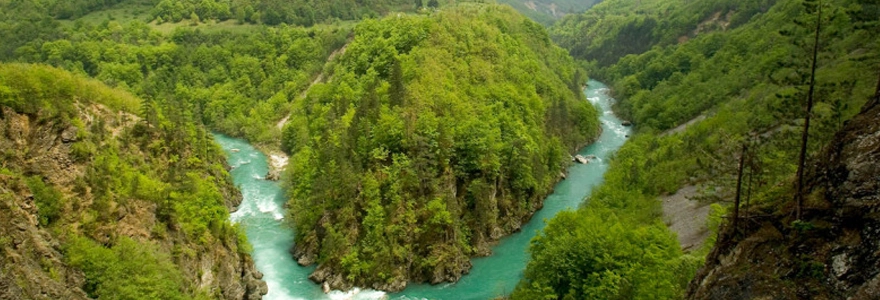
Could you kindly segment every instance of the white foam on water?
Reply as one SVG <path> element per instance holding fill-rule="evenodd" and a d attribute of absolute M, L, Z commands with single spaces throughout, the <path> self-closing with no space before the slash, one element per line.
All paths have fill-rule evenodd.
<path fill-rule="evenodd" d="M 278 205 L 275 203 L 268 199 L 259 199 L 262 200 L 258 202 L 257 205 L 260 211 L 260 212 L 265 213 L 278 212 Z"/>
<path fill-rule="evenodd" d="M 296 297 L 287 294 L 288 291 L 284 288 L 279 280 L 271 280 L 275 278 L 280 278 L 275 274 L 276 270 L 271 267 L 263 266 L 261 271 L 265 274 L 263 280 L 266 281 L 267 286 L 269 292 L 263 296 L 263 299 L 272 300 L 308 300 L 304 298 Z"/>
<path fill-rule="evenodd" d="M 240 222 L 244 218 L 255 214 L 255 208 L 252 202 L 245 200 L 240 203 L 236 211 L 230 214 L 230 218 L 231 222 L 236 223 Z M 242 194 L 244 195 L 246 191 L 242 190 Z M 248 199 L 245 195 L 243 199 Z"/>
<path fill-rule="evenodd" d="M 364 290 L 354 298 L 357 299 L 388 299 L 388 295 L 385 292 L 373 290 Z"/>
<path fill-rule="evenodd" d="M 348 291 L 342 291 L 334 290 L 327 294 L 328 298 L 332 300 L 376 300 L 389 299 L 386 293 L 381 291 L 371 290 L 362 290 L 356 287 Z"/>
<path fill-rule="evenodd" d="M 253 213 L 251 211 L 250 206 L 240 205 L 237 211 L 233 213 L 230 214 L 230 221 L 233 223 L 237 223 L 243 218 Z"/>
<path fill-rule="evenodd" d="M 284 155 L 272 154 L 270 157 L 272 165 L 273 165 L 280 169 L 281 168 L 285 167 L 288 163 L 289 158 L 288 157 Z"/>

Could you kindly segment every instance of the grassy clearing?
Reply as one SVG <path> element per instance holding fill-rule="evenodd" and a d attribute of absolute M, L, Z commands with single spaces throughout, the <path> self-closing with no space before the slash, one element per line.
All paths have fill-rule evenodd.
<path fill-rule="evenodd" d="M 227 31 L 235 33 L 244 33 L 251 32 L 263 26 L 261 25 L 247 23 L 241 24 L 234 20 L 219 21 L 215 20 L 209 20 L 206 22 L 201 22 L 194 26 L 191 20 L 184 20 L 180 22 L 165 22 L 161 24 L 158 24 L 154 21 L 149 23 L 150 26 L 156 30 L 164 34 L 168 34 L 172 32 L 177 28 L 182 27 L 187 27 L 195 29 L 199 29 L 206 32 Z"/>
<path fill-rule="evenodd" d="M 150 12 L 152 5 L 128 3 L 123 3 L 107 9 L 93 12 L 73 20 L 58 20 L 63 24 L 71 26 L 77 22 L 82 22 L 94 25 L 98 25 L 108 20 L 115 21 L 124 24 L 135 21 L 149 22 L 152 18 Z"/>

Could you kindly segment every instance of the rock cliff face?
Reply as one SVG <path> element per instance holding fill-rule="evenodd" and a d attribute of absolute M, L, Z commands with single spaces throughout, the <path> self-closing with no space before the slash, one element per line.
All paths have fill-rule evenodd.
<path fill-rule="evenodd" d="M 109 109 L 99 104 L 74 101 L 77 111 L 76 122 L 64 118 L 50 117 L 42 113 L 24 114 L 0 103 L 0 258 L 0 299 L 84 299 L 90 297 L 86 287 L 88 279 L 84 271 L 72 266 L 65 256 L 65 246 L 73 236 L 86 236 L 105 246 L 119 237 L 126 237 L 144 245 L 155 245 L 159 252 L 168 253 L 183 279 L 183 293 L 191 295 L 196 293 L 222 299 L 259 299 L 267 290 L 249 255 L 239 250 L 240 244 L 234 239 L 216 239 L 198 242 L 183 232 L 174 221 L 162 220 L 156 202 L 142 199 L 110 199 L 96 209 L 95 186 L 82 182 L 93 162 L 88 158 L 79 158 L 76 154 L 81 131 L 101 129 L 104 140 L 117 139 L 139 121 L 134 115 Z M 34 177 L 59 193 L 56 220 L 47 223 L 35 198 L 36 191 L 29 183 Z M 218 187 L 230 209 L 240 201 L 241 195 L 225 180 L 218 180 Z"/>
<path fill-rule="evenodd" d="M 691 283 L 687 295 L 687 299 L 880 299 L 880 191 L 880 96 L 879 92 L 835 137 L 833 141 L 816 160 L 807 177 L 808 196 L 802 222 L 794 222 L 790 203 L 763 208 L 751 213 L 752 217 L 735 234 L 728 228 L 722 232 L 714 249 L 707 258 L 706 264 Z"/>

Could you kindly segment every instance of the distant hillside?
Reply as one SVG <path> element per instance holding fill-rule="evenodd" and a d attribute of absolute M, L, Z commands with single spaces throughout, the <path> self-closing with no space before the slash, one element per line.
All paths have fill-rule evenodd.
<path fill-rule="evenodd" d="M 237 137 L 245 137 L 252 143 L 260 145 L 277 145 L 280 139 L 280 131 L 272 124 L 287 114 L 289 102 L 297 97 L 314 79 L 321 70 L 331 52 L 342 47 L 351 29 L 336 27 L 305 28 L 296 26 L 249 26 L 242 30 L 235 30 L 237 25 L 210 30 L 195 26 L 180 26 L 165 34 L 143 21 L 135 20 L 126 23 L 110 20 L 96 23 L 80 22 L 67 26 L 50 19 L 39 19 L 36 23 L 26 19 L 8 22 L 4 32 L 11 32 L 8 43 L 0 46 L 18 46 L 7 51 L 10 56 L 1 58 L 11 61 L 47 64 L 95 78 L 110 86 L 129 91 L 141 98 L 188 112 L 195 121 L 213 130 Z M 32 11 L 23 13 L 39 15 Z"/>
<path fill-rule="evenodd" d="M 698 35 L 714 31 L 734 29 L 746 23 L 757 14 L 766 12 L 777 0 L 740 1 L 726 0 L 689 1 L 679 0 L 617 0 L 603 2 L 582 13 L 568 15 L 549 29 L 552 39 L 562 47 L 568 49 L 575 58 L 596 62 L 597 66 L 603 67 L 616 63 L 619 58 L 629 54 L 641 54 L 655 45 L 667 46 L 685 41 Z"/>
<path fill-rule="evenodd" d="M 97 298 L 120 299 L 259 299 L 267 290 L 253 266 L 244 233 L 228 221 L 229 213 L 241 199 L 226 171 L 222 151 L 204 128 L 188 121 L 178 112 L 140 100 L 123 91 L 111 89 L 96 81 L 46 66 L 0 63 L 0 233 L 0 299 L 76 299 Z"/>
<path fill-rule="evenodd" d="M 240 22 L 259 23 L 273 25 L 284 23 L 292 25 L 302 25 L 307 26 L 333 20 L 354 20 L 369 16 L 381 15 L 390 11 L 415 11 L 417 2 L 410 0 L 374 0 L 366 1 L 344 0 L 296 0 L 292 1 L 272 0 L 105 0 L 101 1 L 89 0 L 31 0 L 0 3 L 0 7 L 13 11 L 40 11 L 45 16 L 60 19 L 75 19 L 94 12 L 122 6 L 142 8 L 148 8 L 150 21 L 157 19 L 161 22 L 178 22 L 184 20 L 197 21 L 218 20 L 222 21 L 232 19 Z"/>
<path fill-rule="evenodd" d="M 547 26 L 551 25 L 558 20 L 563 17 L 570 14 L 578 14 L 590 8 L 602 0 L 498 0 L 497 2 L 501 4 L 506 4 L 511 6 L 521 13 L 537 22 Z"/>

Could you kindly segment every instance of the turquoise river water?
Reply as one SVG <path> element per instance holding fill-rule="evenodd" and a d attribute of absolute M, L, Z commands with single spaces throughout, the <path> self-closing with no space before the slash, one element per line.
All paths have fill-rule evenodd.
<path fill-rule="evenodd" d="M 486 299 L 509 294 L 521 278 L 528 258 L 527 250 L 530 239 L 545 226 L 544 220 L 551 218 L 560 211 L 577 207 L 596 185 L 600 183 L 608 166 L 607 162 L 610 155 L 624 143 L 629 132 L 612 113 L 611 106 L 614 100 L 607 95 L 607 86 L 597 81 L 590 81 L 585 92 L 588 99 L 600 111 L 603 133 L 597 141 L 578 152 L 583 155 L 595 155 L 598 159 L 588 164 L 574 164 L 568 170 L 567 178 L 556 185 L 553 193 L 545 199 L 544 206 L 520 231 L 504 238 L 494 247 L 492 256 L 472 259 L 473 267 L 468 275 L 463 276 L 459 282 L 435 285 L 411 283 L 403 292 L 388 294 L 378 291 L 356 289 L 344 292 L 338 290 L 325 295 L 319 286 L 306 278 L 315 268 L 298 266 L 289 252 L 293 245 L 293 230 L 284 224 L 284 195 L 277 182 L 262 179 L 268 170 L 267 157 L 245 141 L 218 134 L 214 137 L 226 152 L 234 182 L 241 190 L 244 198 L 238 210 L 231 215 L 231 220 L 244 226 L 248 238 L 253 247 L 253 256 L 257 269 L 263 273 L 270 290 L 264 299 L 439 299 Z"/>

